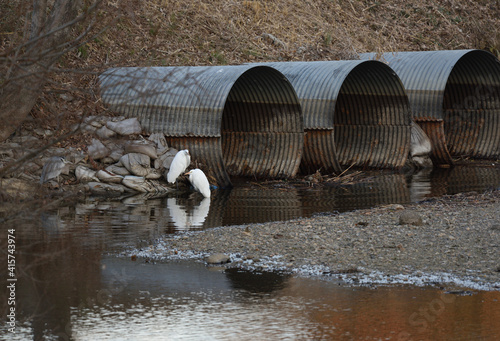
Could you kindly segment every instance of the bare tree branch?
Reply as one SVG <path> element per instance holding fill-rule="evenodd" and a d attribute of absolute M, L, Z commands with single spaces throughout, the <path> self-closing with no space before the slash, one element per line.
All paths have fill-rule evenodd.
<path fill-rule="evenodd" d="M 81 13 L 78 13 L 84 2 L 77 0 L 55 0 L 51 2 L 44 0 L 34 0 L 31 15 L 31 21 L 29 27 L 28 39 L 0 55 L 0 69 L 4 70 L 4 77 L 0 79 L 0 119 L 3 123 L 0 127 L 0 141 L 7 139 L 25 119 L 34 105 L 42 89 L 48 78 L 47 76 L 53 65 L 60 57 L 84 43 L 89 34 L 92 30 L 96 21 L 95 13 L 102 0 L 96 0 Z M 86 27 L 75 37 L 71 34 L 79 24 L 87 22 Z"/>

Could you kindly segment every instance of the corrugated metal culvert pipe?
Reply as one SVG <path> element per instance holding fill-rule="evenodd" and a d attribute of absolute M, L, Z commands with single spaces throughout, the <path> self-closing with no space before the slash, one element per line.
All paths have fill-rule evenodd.
<path fill-rule="evenodd" d="M 135 68 L 129 67 L 109 69 L 100 76 L 101 94 L 104 103 L 112 110 L 124 115 L 137 117 L 148 132 L 163 132 L 172 146 L 178 149 L 189 149 L 193 160 L 203 163 L 209 174 L 215 177 L 221 187 L 231 187 L 229 175 L 277 178 L 295 177 L 299 167 L 304 143 L 303 119 L 300 104 L 293 87 L 280 72 L 270 67 L 244 65 L 239 66 L 195 67 L 163 67 Z"/>
<path fill-rule="evenodd" d="M 373 53 L 360 55 L 362 59 L 377 59 L 387 63 L 400 77 L 407 91 L 413 113 L 417 122 L 422 121 L 443 120 L 447 146 L 451 154 L 455 156 L 468 156 L 480 158 L 500 158 L 500 61 L 492 54 L 486 51 L 477 50 L 438 51 L 404 52 L 386 53 L 379 55 Z"/>
<path fill-rule="evenodd" d="M 301 102 L 304 117 L 305 141 L 304 152 L 300 171 L 309 173 L 317 170 L 341 172 L 344 166 L 358 166 L 378 168 L 400 168 L 406 163 L 410 145 L 410 136 L 411 114 L 408 100 L 402 83 L 393 70 L 380 61 L 351 61 L 286 62 L 266 63 L 284 74 L 293 85 Z"/>

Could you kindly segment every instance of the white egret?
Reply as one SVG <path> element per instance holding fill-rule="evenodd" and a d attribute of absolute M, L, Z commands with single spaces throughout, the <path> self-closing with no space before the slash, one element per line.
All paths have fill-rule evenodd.
<path fill-rule="evenodd" d="M 187 168 L 191 162 L 189 151 L 186 149 L 178 152 L 177 153 L 171 163 L 169 170 L 167 174 L 167 181 L 170 183 L 175 183 L 178 176 L 182 174 Z"/>
<path fill-rule="evenodd" d="M 59 180 L 59 176 L 65 169 L 70 162 L 63 157 L 59 156 L 53 156 L 44 164 L 42 172 L 40 179 L 40 185 L 52 179 L 55 179 Z"/>
<path fill-rule="evenodd" d="M 210 198 L 210 185 L 206 176 L 202 170 L 197 168 L 195 169 L 188 171 L 190 172 L 185 173 L 185 175 L 189 175 L 189 180 L 192 185 L 196 191 L 200 192 L 205 198 Z"/>

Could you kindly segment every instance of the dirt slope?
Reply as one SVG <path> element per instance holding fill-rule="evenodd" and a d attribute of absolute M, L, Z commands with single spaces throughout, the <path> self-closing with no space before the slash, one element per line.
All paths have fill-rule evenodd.
<path fill-rule="evenodd" d="M 222 0 L 154 0 L 146 1 L 124 0 L 105 0 L 97 13 L 95 24 L 89 40 L 63 58 L 53 73 L 53 82 L 48 85 L 32 112 L 33 120 L 24 126 L 28 129 L 41 128 L 53 130 L 55 136 L 66 133 L 80 117 L 105 112 L 99 101 L 96 75 L 104 69 L 114 66 L 207 65 L 236 64 L 261 61 L 330 60 L 356 58 L 357 53 L 414 50 L 459 49 L 479 48 L 489 50 L 498 56 L 500 48 L 500 3 L 496 1 L 421 0 L 417 1 L 319 0 L 315 1 L 281 0 L 230 1 Z M 19 5 L 30 6 L 31 2 L 19 0 L 0 5 L 5 15 L 0 22 L 0 47 L 7 48 L 22 39 L 25 15 L 17 14 L 26 9 Z M 75 27 L 75 35 L 88 27 Z"/>
<path fill-rule="evenodd" d="M 120 7 L 124 12 L 124 16 L 116 26 L 102 35 L 99 42 L 89 46 L 87 57 L 91 60 L 106 53 L 109 61 L 153 65 L 235 64 L 244 62 L 276 60 L 319 60 L 352 58 L 359 52 L 480 48 L 489 50 L 497 54 L 500 48 L 500 3 L 496 1 L 449 1 L 423 0 L 410 2 L 401 0 L 389 1 L 320 0 L 316 1 L 281 0 L 267 1 L 197 1 L 193 0 L 177 1 L 155 1 L 139 2 L 126 0 L 121 2 Z M 108 5 L 108 10 L 111 14 L 115 10 Z"/>

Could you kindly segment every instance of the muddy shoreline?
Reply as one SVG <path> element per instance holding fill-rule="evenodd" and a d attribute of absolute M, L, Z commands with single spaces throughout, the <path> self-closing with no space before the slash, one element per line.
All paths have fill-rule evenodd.
<path fill-rule="evenodd" d="M 391 205 L 337 214 L 326 214 L 309 218 L 286 221 L 223 227 L 165 237 L 153 245 L 128 253 L 129 256 L 151 260 L 191 258 L 205 261 L 209 255 L 222 254 L 229 256 L 229 262 L 221 266 L 237 267 L 259 271 L 276 270 L 301 275 L 339 278 L 354 284 L 383 284 L 387 283 L 430 284 L 450 283 L 456 286 L 489 290 L 500 290 L 500 190 L 483 193 L 465 193 L 427 200 L 419 203 L 404 205 Z"/>

